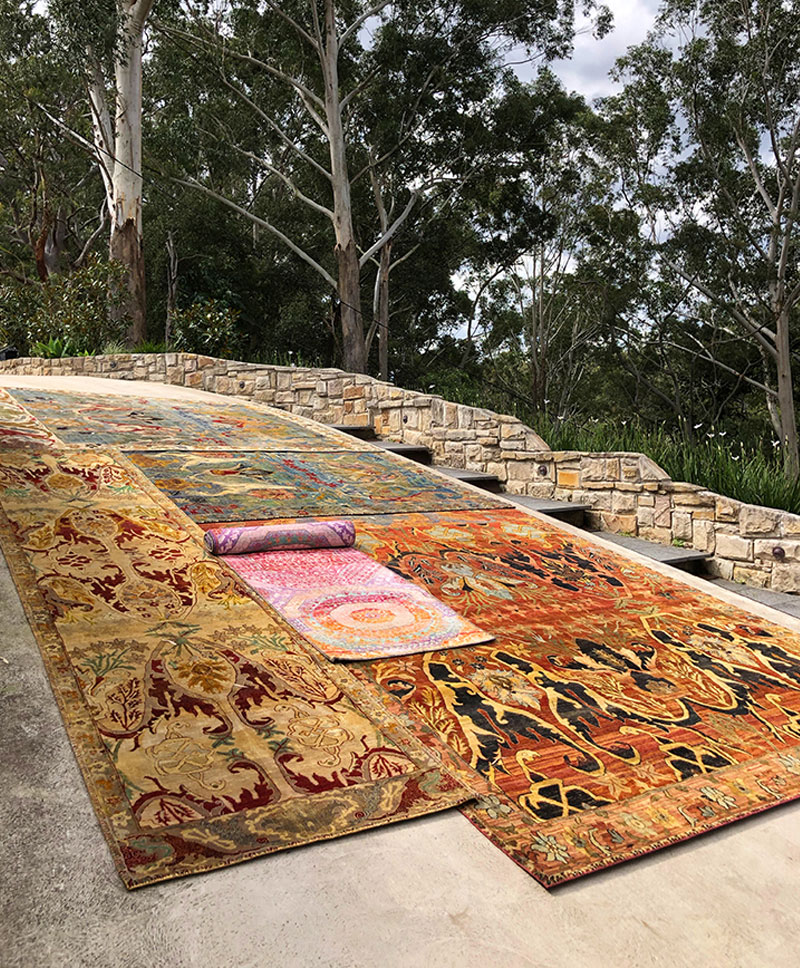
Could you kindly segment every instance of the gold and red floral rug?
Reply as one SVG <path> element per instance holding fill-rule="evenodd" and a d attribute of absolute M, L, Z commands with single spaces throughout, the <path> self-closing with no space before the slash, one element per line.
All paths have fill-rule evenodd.
<path fill-rule="evenodd" d="M 202 533 L 163 499 L 121 455 L 85 451 L 32 454 L 8 449 L 0 457 L 0 540 L 38 642 L 91 798 L 122 878 L 128 888 L 229 865 L 260 855 L 434 812 L 463 802 L 473 796 L 346 671 L 325 664 L 280 618 L 254 601 L 244 584 L 203 550 Z"/>

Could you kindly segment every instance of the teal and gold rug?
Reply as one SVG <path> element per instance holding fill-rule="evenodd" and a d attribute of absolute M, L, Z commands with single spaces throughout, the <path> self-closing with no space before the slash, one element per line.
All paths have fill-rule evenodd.
<path fill-rule="evenodd" d="M 126 450 L 170 449 L 174 450 L 253 449 L 264 451 L 316 450 L 327 446 L 343 450 L 364 448 L 362 444 L 344 435 L 334 434 L 323 425 L 282 414 L 270 409 L 241 403 L 207 403 L 203 401 L 154 400 L 142 397 L 66 392 L 24 388 L 8 389 L 10 396 L 63 444 L 96 447 L 110 445 Z"/>
<path fill-rule="evenodd" d="M 412 463 L 373 452 L 262 453 L 254 452 L 151 452 L 129 454 L 136 466 L 187 514 L 200 524 L 265 521 L 280 518 L 315 516 L 478 509 L 501 506 L 495 499 L 472 491 Z"/>

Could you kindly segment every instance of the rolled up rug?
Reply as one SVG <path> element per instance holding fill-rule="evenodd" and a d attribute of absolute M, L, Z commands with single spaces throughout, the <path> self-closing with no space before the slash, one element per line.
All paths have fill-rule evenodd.
<path fill-rule="evenodd" d="M 230 555 L 249 554 L 266 551 L 289 551 L 313 549 L 351 547 L 355 540 L 355 528 L 353 522 L 345 520 L 297 523 L 283 525 L 235 526 L 212 529 L 206 532 L 204 542 L 207 550 L 216 555 Z"/>

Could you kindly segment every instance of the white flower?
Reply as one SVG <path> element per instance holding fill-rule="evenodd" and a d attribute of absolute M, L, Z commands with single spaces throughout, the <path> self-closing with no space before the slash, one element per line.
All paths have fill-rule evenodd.
<path fill-rule="evenodd" d="M 703 426 L 703 423 L 701 422 L 693 425 L 693 429 L 697 430 Z"/>

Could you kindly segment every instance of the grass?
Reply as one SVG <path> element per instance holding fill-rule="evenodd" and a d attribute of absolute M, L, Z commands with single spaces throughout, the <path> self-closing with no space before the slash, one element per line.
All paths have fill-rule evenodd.
<path fill-rule="evenodd" d="M 553 450 L 570 450 L 594 452 L 625 451 L 646 454 L 675 481 L 692 483 L 743 502 L 784 510 L 800 514 L 800 480 L 789 481 L 785 476 L 779 447 L 773 445 L 772 434 L 766 429 L 764 439 L 739 440 L 733 431 L 723 429 L 699 430 L 703 435 L 690 444 L 679 434 L 664 428 L 653 429 L 635 418 L 617 421 L 580 418 L 560 421 L 542 414 L 532 416 L 520 402 L 494 390 L 491 385 L 476 388 L 455 375 L 432 390 L 450 400 L 515 415 L 534 428 Z"/>
<path fill-rule="evenodd" d="M 618 423 L 600 421 L 584 423 L 572 422 L 557 422 L 542 416 L 534 422 L 534 428 L 554 450 L 607 451 L 627 451 L 644 453 L 656 462 L 675 481 L 689 482 L 744 502 L 800 513 L 800 480 L 789 481 L 784 475 L 780 450 L 772 446 L 771 441 L 761 445 L 755 442 L 749 445 L 731 438 L 725 431 L 710 431 L 697 441 L 690 443 L 664 429 L 651 430 L 634 421 Z"/>

